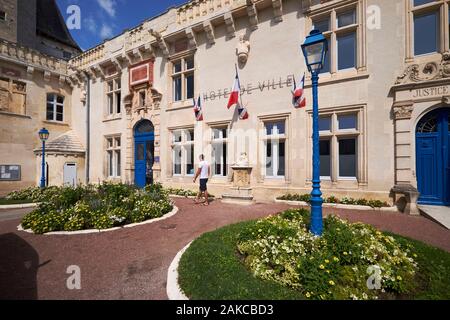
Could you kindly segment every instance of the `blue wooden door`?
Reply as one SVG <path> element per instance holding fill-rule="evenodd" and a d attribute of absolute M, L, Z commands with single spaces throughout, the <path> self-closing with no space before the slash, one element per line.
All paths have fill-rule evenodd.
<path fill-rule="evenodd" d="M 135 144 L 135 185 L 142 188 L 149 184 L 153 184 L 153 175 L 154 153 L 154 133 L 153 124 L 147 120 L 143 120 L 136 125 L 135 130 L 134 136 Z"/>
<path fill-rule="evenodd" d="M 450 109 L 438 109 L 425 116 L 419 123 L 416 132 L 416 152 L 417 174 L 418 189 L 420 193 L 419 203 L 423 204 L 440 205 L 446 205 L 450 203 L 450 172 L 449 165 L 450 161 L 449 148 L 449 119 Z"/>
<path fill-rule="evenodd" d="M 145 187 L 146 177 L 146 171 L 145 150 L 145 142 L 143 141 L 135 141 L 135 183 L 137 186 L 142 188 Z"/>

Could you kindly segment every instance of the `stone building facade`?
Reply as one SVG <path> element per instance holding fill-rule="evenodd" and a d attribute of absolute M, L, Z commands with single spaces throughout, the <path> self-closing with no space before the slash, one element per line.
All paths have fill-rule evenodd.
<path fill-rule="evenodd" d="M 157 181 L 176 187 L 193 188 L 192 178 L 200 153 L 212 164 L 211 192 L 219 196 L 228 193 L 233 184 L 233 168 L 246 153 L 250 175 L 249 188 L 256 201 L 270 201 L 284 193 L 309 193 L 311 186 L 311 136 L 312 112 L 311 82 L 299 46 L 313 27 L 320 29 L 328 39 L 330 49 L 327 62 L 320 79 L 321 174 L 323 194 L 393 201 L 392 187 L 399 186 L 418 188 L 424 203 L 445 204 L 450 203 L 449 108 L 449 0 L 321 0 L 194 0 L 172 9 L 85 52 L 69 61 L 64 86 L 68 86 L 66 102 L 73 120 L 65 131 L 74 131 L 87 151 L 78 163 L 80 182 L 121 181 L 140 185 Z M 239 72 L 243 104 L 249 112 L 249 120 L 240 120 L 235 110 L 225 108 L 235 74 L 235 65 Z M 293 107 L 291 90 L 295 79 L 298 84 L 304 73 L 307 107 L 299 110 Z M 200 97 L 205 120 L 195 121 L 193 99 Z M 83 162 L 87 169 L 81 174 Z M 51 130 L 52 137 L 59 135 Z"/>
<path fill-rule="evenodd" d="M 40 155 L 40 142 L 37 133 L 42 127 L 46 127 L 51 131 L 54 138 L 69 131 L 72 125 L 71 97 L 72 91 L 68 74 L 68 62 L 61 58 L 70 54 L 78 55 L 81 51 L 71 37 L 59 12 L 54 1 L 46 1 L 0 0 L 0 194 L 4 195 L 10 191 L 38 184 L 41 169 L 37 165 Z M 68 154 L 66 148 L 52 150 L 47 159 L 47 165 L 50 176 L 49 183 L 59 184 L 63 183 L 60 166 L 52 163 L 60 163 Z M 59 32 L 61 40 L 47 34 L 51 33 L 44 26 Z M 47 10 L 48 16 L 39 15 L 43 8 Z M 78 150 L 77 157 L 84 156 L 84 150 Z M 58 107 L 54 99 L 58 99 L 63 106 Z M 84 172 L 84 162 L 79 163 Z M 67 163 L 74 160 L 67 158 Z"/>

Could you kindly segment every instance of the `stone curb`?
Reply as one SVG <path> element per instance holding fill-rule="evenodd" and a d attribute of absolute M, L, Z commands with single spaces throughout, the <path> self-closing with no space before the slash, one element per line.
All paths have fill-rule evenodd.
<path fill-rule="evenodd" d="M 325 203 L 324 202 L 323 207 L 328 207 L 340 209 L 348 209 L 364 211 L 372 211 L 393 212 L 399 212 L 398 208 L 394 206 L 394 207 L 373 208 L 369 206 L 355 205 L 337 204 L 329 203 Z M 276 204 L 277 203 L 282 203 L 291 205 L 302 206 L 309 206 L 309 203 L 301 201 L 292 201 L 275 199 Z"/>
<path fill-rule="evenodd" d="M 181 199 L 194 199 L 197 197 L 195 196 L 190 196 L 174 195 L 169 195 L 169 197 Z M 210 195 L 209 199 L 212 200 L 216 199 L 215 197 L 211 197 Z"/>
<path fill-rule="evenodd" d="M 182 250 L 179 251 L 171 263 L 168 270 L 167 281 L 166 292 L 169 300 L 176 300 L 180 301 L 185 300 L 190 300 L 183 292 L 179 285 L 178 280 L 179 276 L 178 271 L 179 263 L 182 256 L 192 243 L 191 241 L 189 244 L 185 246 Z"/>
<path fill-rule="evenodd" d="M 59 235 L 75 235 L 90 234 L 110 232 L 113 231 L 140 226 L 157 222 L 163 220 L 167 219 L 175 215 L 178 211 L 178 207 L 174 206 L 172 211 L 161 217 L 149 220 L 139 223 L 129 224 L 124 226 L 107 229 L 101 230 L 97 229 L 93 229 L 77 231 L 69 232 L 70 231 L 65 231 L 45 233 L 44 236 Z M 30 229 L 26 229 L 28 230 L 23 229 L 21 223 L 17 228 L 18 231 L 26 232 L 32 234 L 36 234 Z"/>
<path fill-rule="evenodd" d="M 8 210 L 15 209 L 34 208 L 40 204 L 36 203 L 28 203 L 26 204 L 22 204 L 4 205 L 0 205 L 0 210 L 5 210 L 10 209 Z"/>

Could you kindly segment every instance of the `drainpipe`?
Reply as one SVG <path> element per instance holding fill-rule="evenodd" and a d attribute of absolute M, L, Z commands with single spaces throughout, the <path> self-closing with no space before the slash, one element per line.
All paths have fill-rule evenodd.
<path fill-rule="evenodd" d="M 85 176 L 86 184 L 89 184 L 90 180 L 90 78 L 89 74 L 85 71 L 86 80 L 87 78 L 86 99 L 86 153 L 85 166 L 85 170 L 86 178 Z"/>

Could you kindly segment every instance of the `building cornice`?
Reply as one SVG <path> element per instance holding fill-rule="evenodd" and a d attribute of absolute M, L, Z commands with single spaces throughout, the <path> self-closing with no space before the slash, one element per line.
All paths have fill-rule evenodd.
<path fill-rule="evenodd" d="M 44 78 L 49 81 L 51 77 L 57 77 L 63 84 L 67 79 L 67 62 L 63 60 L 43 54 L 36 50 L 25 47 L 0 38 L 0 59 L 8 62 L 18 64 L 26 67 L 28 74 L 32 75 L 36 71 L 40 71 L 44 73 Z"/>

